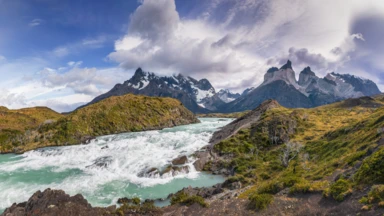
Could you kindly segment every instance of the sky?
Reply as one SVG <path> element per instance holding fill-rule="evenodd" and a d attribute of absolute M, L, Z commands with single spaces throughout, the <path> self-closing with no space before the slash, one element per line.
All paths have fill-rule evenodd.
<path fill-rule="evenodd" d="M 138 67 L 162 75 L 181 74 L 199 79 L 207 78 L 217 90 L 225 88 L 240 93 L 246 88 L 258 86 L 262 81 L 267 69 L 273 66 L 280 66 L 290 59 L 297 76 L 304 67 L 309 66 L 320 78 L 330 72 L 347 73 L 373 80 L 384 92 L 384 1 L 379 0 L 219 0 L 20 0 L 0 0 L 0 107 L 17 108 L 36 106 L 47 106 L 59 112 L 69 111 L 108 91 L 116 84 L 129 79 Z"/>

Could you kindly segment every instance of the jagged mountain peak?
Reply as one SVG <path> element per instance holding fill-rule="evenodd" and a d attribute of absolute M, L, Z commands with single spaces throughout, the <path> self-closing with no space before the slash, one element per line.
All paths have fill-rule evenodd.
<path fill-rule="evenodd" d="M 267 72 L 267 73 L 271 73 L 275 72 L 279 70 L 277 67 L 272 67 L 268 69 Z"/>
<path fill-rule="evenodd" d="M 297 83 L 295 75 L 295 73 L 292 68 L 292 64 L 290 60 L 289 59 L 285 65 L 284 65 L 279 69 L 276 68 L 278 67 L 274 67 L 270 68 L 264 76 L 264 81 L 262 85 L 265 85 L 273 82 L 279 80 L 283 81 L 290 85 L 292 85 L 296 87 L 298 86 Z"/>
<path fill-rule="evenodd" d="M 279 69 L 281 70 L 292 69 L 293 70 L 292 66 L 292 62 L 289 60 L 286 61 L 288 62 Z"/>
<path fill-rule="evenodd" d="M 312 84 L 316 84 L 317 82 L 318 77 L 316 75 L 311 69 L 309 66 L 307 67 L 306 67 L 300 72 L 298 84 L 301 86 L 306 87 Z"/>
<path fill-rule="evenodd" d="M 217 94 L 218 96 L 223 102 L 228 103 L 232 101 L 233 101 L 241 96 L 239 93 L 234 93 L 232 92 L 228 89 L 221 89 Z"/>
<path fill-rule="evenodd" d="M 140 67 L 138 68 L 137 68 L 134 74 L 134 77 L 142 77 L 146 75 L 147 73 L 143 71 L 141 67 Z"/>
<path fill-rule="evenodd" d="M 315 73 L 313 72 L 309 66 L 305 67 L 300 73 L 310 75 L 315 76 Z"/>

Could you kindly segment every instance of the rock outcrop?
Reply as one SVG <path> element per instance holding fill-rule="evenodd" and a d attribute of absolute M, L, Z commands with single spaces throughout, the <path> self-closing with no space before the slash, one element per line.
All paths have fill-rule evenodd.
<path fill-rule="evenodd" d="M 269 110 L 280 106 L 278 102 L 275 100 L 267 100 L 260 105 L 255 109 L 249 112 L 245 115 L 237 119 L 214 133 L 210 141 L 211 146 L 212 146 L 221 141 L 231 136 L 241 129 L 248 127 L 253 123 L 257 122 L 260 118 L 262 114 Z"/>
<path fill-rule="evenodd" d="M 0 216 L 23 216 L 28 215 L 51 216 L 80 216 L 98 216 L 115 215 L 116 206 L 112 206 L 105 208 L 96 207 L 92 207 L 88 202 L 82 195 L 78 194 L 74 196 L 70 196 L 61 190 L 55 190 L 47 189 L 42 192 L 38 191 L 32 195 L 32 196 L 27 202 L 19 203 L 18 204 L 14 203 L 11 207 L 7 208 Z"/>

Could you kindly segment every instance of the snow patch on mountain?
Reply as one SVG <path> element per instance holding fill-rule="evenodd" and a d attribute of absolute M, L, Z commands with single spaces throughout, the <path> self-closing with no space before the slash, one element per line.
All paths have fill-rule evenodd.
<path fill-rule="evenodd" d="M 224 102 L 227 103 L 231 102 L 235 100 L 239 97 L 240 97 L 240 94 L 236 93 L 232 93 L 230 90 L 226 89 L 221 89 L 223 90 L 220 90 L 217 94 L 220 99 Z"/>

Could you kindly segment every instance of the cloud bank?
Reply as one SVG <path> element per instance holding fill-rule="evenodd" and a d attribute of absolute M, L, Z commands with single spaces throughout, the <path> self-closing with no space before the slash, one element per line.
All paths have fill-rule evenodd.
<path fill-rule="evenodd" d="M 288 59 L 292 60 L 298 73 L 304 67 L 309 65 L 316 70 L 320 76 L 331 71 L 338 71 L 361 75 L 365 72 L 367 76 L 377 82 L 381 81 L 379 73 L 373 73 L 365 67 L 357 67 L 352 63 L 355 59 L 364 60 L 361 56 L 363 52 L 377 47 L 366 47 L 372 43 L 378 43 L 382 32 L 375 38 L 371 39 L 374 29 L 384 29 L 384 25 L 380 17 L 384 14 L 384 4 L 377 1 L 351 1 L 347 0 L 335 2 L 330 0 L 318 1 L 276 0 L 278 1 L 248 0 L 241 1 L 227 0 L 205 1 L 203 10 L 194 17 L 181 18 L 173 0 L 144 0 L 131 16 L 127 34 L 115 43 L 115 51 L 108 56 L 110 60 L 118 63 L 123 68 L 132 70 L 140 66 L 145 69 L 161 73 L 182 73 L 201 78 L 208 78 L 217 88 L 228 88 L 239 91 L 247 87 L 259 85 L 268 66 L 278 66 Z M 370 14 L 373 8 L 377 11 L 378 17 L 359 18 L 366 14 Z M 383 69 L 378 57 L 370 63 Z M 357 26 L 371 26 L 363 29 Z M 377 54 L 376 50 L 368 56 Z"/>

